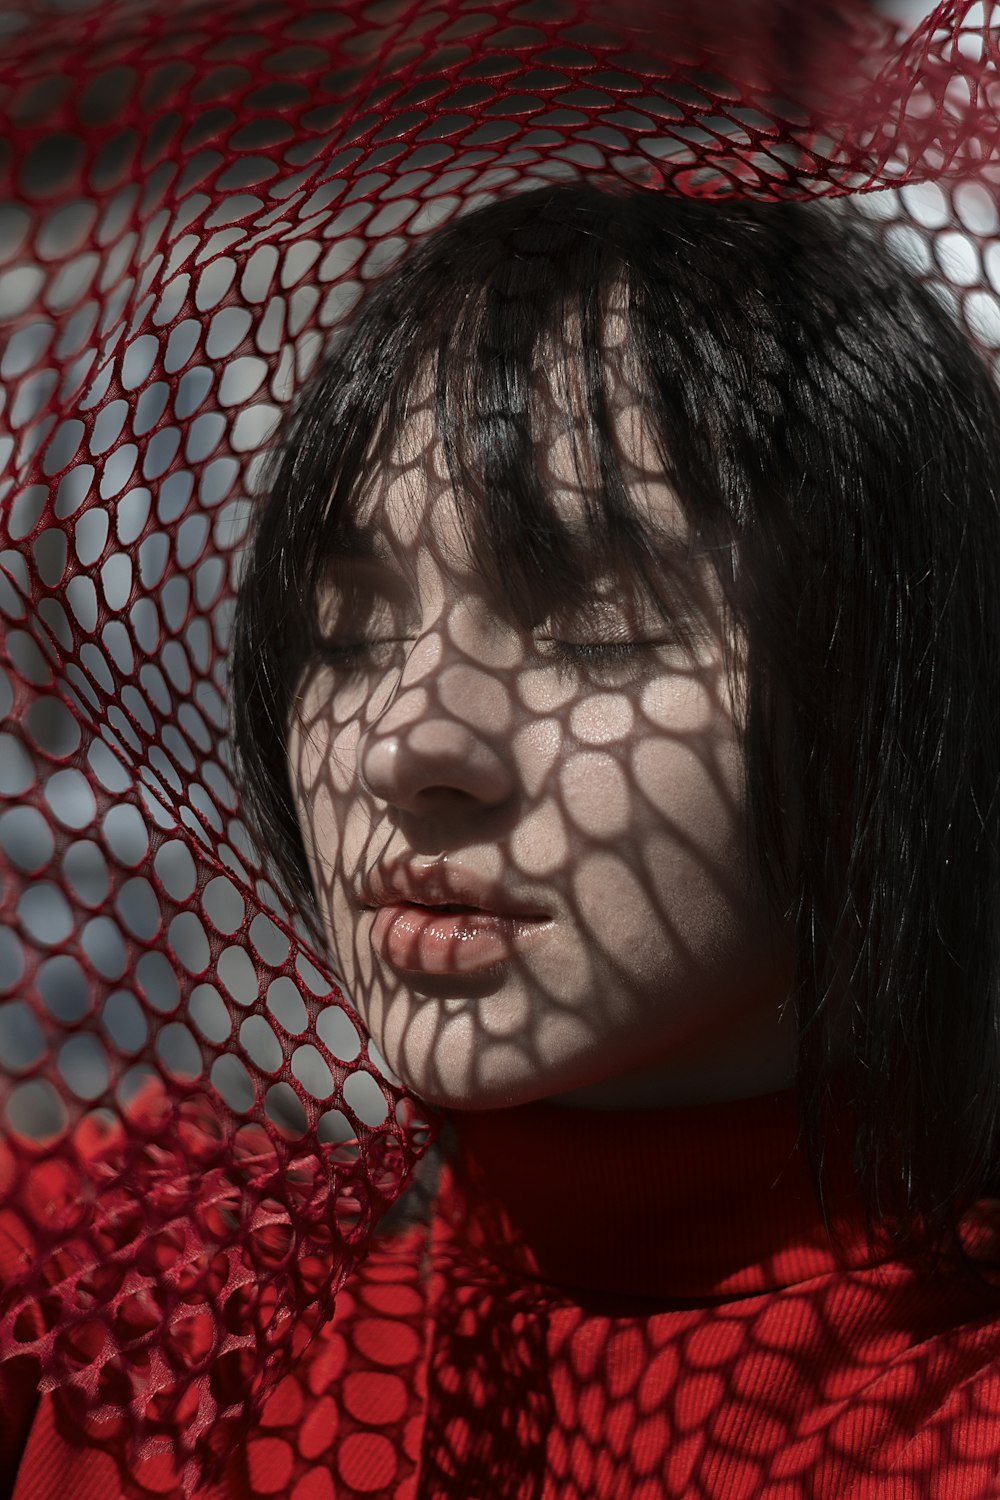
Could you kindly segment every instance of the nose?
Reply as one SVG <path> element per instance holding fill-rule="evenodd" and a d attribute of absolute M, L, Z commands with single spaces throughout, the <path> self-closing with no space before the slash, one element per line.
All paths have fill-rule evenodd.
<path fill-rule="evenodd" d="M 358 744 L 358 768 L 361 781 L 373 796 L 402 810 L 417 814 L 467 802 L 492 809 L 511 797 L 515 784 L 508 748 L 500 737 L 510 715 L 495 699 L 506 696 L 502 683 L 482 669 L 467 663 L 415 678 L 406 670 L 389 704 L 363 733 Z"/>

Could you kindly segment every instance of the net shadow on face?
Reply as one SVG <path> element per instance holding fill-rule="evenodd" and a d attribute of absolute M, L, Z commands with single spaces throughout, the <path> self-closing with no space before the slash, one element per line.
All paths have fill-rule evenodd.
<path fill-rule="evenodd" d="M 290 723 L 287 767 L 323 928 L 335 962 L 379 1049 L 405 1083 L 430 1102 L 474 1109 L 565 1094 L 580 1102 L 667 1103 L 790 1082 L 794 1049 L 788 1029 L 789 947 L 753 869 L 743 808 L 743 762 L 724 611 L 715 577 L 662 473 L 637 389 L 627 386 L 620 362 L 613 372 L 615 441 L 635 507 L 663 561 L 652 590 L 587 532 L 588 449 L 579 437 L 579 413 L 558 402 L 548 381 L 535 445 L 538 473 L 568 534 L 580 539 L 571 584 L 506 595 L 470 546 L 429 401 L 416 400 L 410 419 L 359 504 L 352 555 L 331 554 L 315 607 L 313 648 L 300 678 Z"/>

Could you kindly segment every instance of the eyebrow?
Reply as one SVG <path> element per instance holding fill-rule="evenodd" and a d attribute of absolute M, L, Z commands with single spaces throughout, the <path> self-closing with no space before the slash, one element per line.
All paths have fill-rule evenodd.
<path fill-rule="evenodd" d="M 360 562 L 381 563 L 389 561 L 384 543 L 380 545 L 381 535 L 371 530 L 353 529 L 349 531 L 340 530 L 334 534 L 327 544 L 325 563 L 327 567 L 336 566 L 338 562 Z"/>

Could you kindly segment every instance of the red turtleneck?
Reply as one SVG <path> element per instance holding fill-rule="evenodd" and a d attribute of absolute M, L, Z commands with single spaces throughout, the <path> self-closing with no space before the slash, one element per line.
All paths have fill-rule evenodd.
<path fill-rule="evenodd" d="M 795 1096 L 790 1094 L 695 1109 L 604 1113 L 542 1105 L 454 1117 L 456 1143 L 429 1228 L 409 1228 L 380 1240 L 297 1367 L 269 1400 L 259 1430 L 208 1494 L 212 1500 L 250 1500 L 263 1495 L 322 1500 L 360 1495 L 429 1500 L 833 1500 L 968 1500 L 1000 1495 L 1000 1288 L 953 1274 L 926 1275 L 868 1247 L 844 1141 L 832 1140 L 829 1203 L 839 1249 L 827 1237 L 798 1145 Z M 12 1489 L 16 1500 L 100 1500 L 174 1492 L 168 1466 L 155 1459 L 137 1476 L 123 1476 L 113 1442 L 81 1449 L 47 1399 L 36 1412 Z M 989 1205 L 971 1229 L 985 1253 L 991 1239 Z M 23 1428 L 8 1437 L 11 1454 L 24 1442 Z"/>

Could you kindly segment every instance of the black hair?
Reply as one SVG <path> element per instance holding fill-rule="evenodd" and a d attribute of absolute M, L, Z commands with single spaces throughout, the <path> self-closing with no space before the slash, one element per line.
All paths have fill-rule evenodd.
<path fill-rule="evenodd" d="M 604 343 L 608 304 L 617 296 L 626 312 L 626 344 L 665 471 L 694 536 L 714 564 L 729 620 L 745 647 L 741 711 L 749 834 L 774 900 L 795 922 L 801 1094 L 808 1141 L 821 1179 L 820 1124 L 838 1062 L 833 1038 L 847 1036 L 846 1074 L 856 1122 L 856 1168 L 873 1223 L 891 1224 L 902 1238 L 942 1234 L 997 1175 L 1000 1125 L 1000 803 L 1000 609 L 994 573 L 1000 559 L 1000 403 L 985 366 L 941 301 L 894 258 L 854 214 L 823 205 L 695 202 L 648 191 L 572 183 L 527 190 L 458 217 L 422 241 L 370 291 L 305 388 L 276 443 L 237 601 L 231 683 L 235 743 L 248 814 L 304 910 L 313 898 L 285 766 L 287 729 L 323 564 L 349 534 L 369 469 L 405 422 L 411 390 L 430 371 L 440 437 L 475 557 L 513 590 L 557 586 L 572 595 L 586 574 L 577 543 L 546 490 L 538 455 L 540 362 L 574 365 L 582 391 L 581 440 L 592 476 L 589 523 L 595 543 L 646 574 L 656 549 L 632 502 L 615 442 Z"/>

